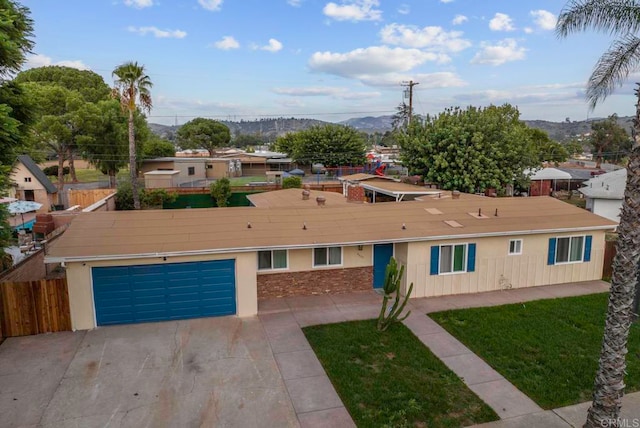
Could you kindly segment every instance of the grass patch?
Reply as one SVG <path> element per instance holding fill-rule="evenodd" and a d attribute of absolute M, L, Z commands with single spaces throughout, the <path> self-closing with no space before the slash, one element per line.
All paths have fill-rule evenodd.
<path fill-rule="evenodd" d="M 497 420 L 497 415 L 471 391 L 436 357 L 403 324 L 394 324 L 385 332 L 377 331 L 374 319 L 308 327 L 303 329 L 306 336 L 342 400 L 358 427 L 457 427 Z"/>
<path fill-rule="evenodd" d="M 428 314 L 437 322 L 456 337 L 542 407 L 547 410 L 590 400 L 599 357 L 608 300 L 608 293 L 537 301 L 496 307 L 457 310 Z M 640 326 L 637 322 L 632 327 L 630 337 L 626 383 L 628 392 L 640 390 Z"/>
<path fill-rule="evenodd" d="M 230 185 L 233 186 L 241 186 L 254 182 L 266 182 L 268 177 L 264 176 L 244 176 L 242 177 L 238 177 L 230 178 Z"/>
<path fill-rule="evenodd" d="M 82 169 L 76 168 L 76 174 L 78 181 L 82 183 L 95 182 L 108 182 L 109 179 L 107 175 L 104 174 L 100 171 L 92 168 Z M 128 168 L 119 171 L 117 175 L 117 179 L 128 178 L 129 175 Z M 67 174 L 64 178 L 65 183 L 71 183 L 71 176 Z M 54 183 L 57 183 L 57 176 L 49 176 L 50 180 Z"/>

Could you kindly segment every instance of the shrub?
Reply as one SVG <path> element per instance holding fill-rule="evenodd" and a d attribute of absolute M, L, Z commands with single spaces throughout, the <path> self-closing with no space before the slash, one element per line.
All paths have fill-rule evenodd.
<path fill-rule="evenodd" d="M 210 189 L 211 195 L 215 200 L 218 207 L 227 207 L 231 194 L 230 182 L 228 178 L 222 178 L 211 184 Z"/>
<path fill-rule="evenodd" d="M 283 179 L 282 183 L 282 187 L 283 189 L 296 188 L 301 188 L 302 186 L 302 179 L 299 177 L 294 176 L 290 176 Z"/>
<path fill-rule="evenodd" d="M 154 208 L 159 207 L 161 208 L 164 202 L 175 202 L 178 196 L 177 192 L 168 192 L 164 189 L 142 189 L 140 193 L 141 204 L 142 208 Z M 115 198 L 116 210 L 133 210 L 134 208 L 131 184 L 127 181 L 122 181 L 118 186 Z"/>
<path fill-rule="evenodd" d="M 47 167 L 42 170 L 46 176 L 50 176 L 57 177 L 58 175 L 58 165 L 52 165 L 48 167 Z M 67 167 L 63 167 L 63 175 L 67 175 L 71 172 L 68 166 Z"/>

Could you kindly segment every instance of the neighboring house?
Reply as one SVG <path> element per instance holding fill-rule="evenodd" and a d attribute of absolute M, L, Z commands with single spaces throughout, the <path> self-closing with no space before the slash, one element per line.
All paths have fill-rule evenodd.
<path fill-rule="evenodd" d="M 239 160 L 241 162 L 242 174 L 245 176 L 265 176 L 267 171 L 288 171 L 294 168 L 292 159 L 287 157 L 284 153 L 264 151 L 259 151 L 254 153 L 231 154 L 222 156 L 222 158 L 232 157 Z"/>
<path fill-rule="evenodd" d="M 217 179 L 225 177 L 237 177 L 242 175 L 242 171 L 239 160 L 234 158 L 213 158 L 197 157 L 193 158 L 179 157 L 163 157 L 161 158 L 147 159 L 142 161 L 142 165 L 139 171 L 143 174 L 155 171 L 178 171 L 178 174 L 171 174 L 172 178 L 171 182 L 179 184 L 208 179 Z"/>
<path fill-rule="evenodd" d="M 352 292 L 382 287 L 384 271 L 392 255 L 407 269 L 402 284 L 414 283 L 412 298 L 477 292 L 600 279 L 602 274 L 605 232 L 612 230 L 616 223 L 552 198 L 488 198 L 471 195 L 455 199 L 448 193 L 420 201 L 380 204 L 349 204 L 335 207 L 319 206 L 314 202 L 317 192 L 312 192 L 308 207 L 275 206 L 211 209 L 123 211 L 80 214 L 61 238 L 51 246 L 46 261 L 65 263 L 73 329 L 88 329 L 104 325 L 223 315 L 253 316 L 258 312 L 258 300 L 286 296 Z"/>
<path fill-rule="evenodd" d="M 620 169 L 615 171 L 596 176 L 585 182 L 585 187 L 578 190 L 586 197 L 586 209 L 598 215 L 619 223 L 620 221 L 620 213 L 624 197 L 627 175 L 627 169 Z"/>
<path fill-rule="evenodd" d="M 445 193 L 441 190 L 401 182 L 393 177 L 376 175 L 364 173 L 358 173 L 339 177 L 337 178 L 343 184 L 343 195 L 347 196 L 351 193 L 358 192 L 362 192 L 362 199 L 372 203 L 393 201 L 397 202 L 404 201 L 408 201 L 423 197 L 434 196 Z"/>
<path fill-rule="evenodd" d="M 529 175 L 530 180 L 529 195 L 532 196 L 549 196 L 553 192 L 559 189 L 558 182 L 565 182 L 570 183 L 571 179 L 571 175 L 570 173 L 554 168 L 548 167 L 535 171 L 525 171 L 525 174 Z"/>
<path fill-rule="evenodd" d="M 51 210 L 52 205 L 57 204 L 57 188 L 44 173 L 36 163 L 27 155 L 18 155 L 16 164 L 10 174 L 10 179 L 13 185 L 10 190 L 11 196 L 20 200 L 34 201 L 43 205 L 37 212 L 47 212 Z"/>

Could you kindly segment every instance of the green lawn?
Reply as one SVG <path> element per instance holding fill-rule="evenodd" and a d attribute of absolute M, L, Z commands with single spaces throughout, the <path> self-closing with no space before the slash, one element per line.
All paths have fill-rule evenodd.
<path fill-rule="evenodd" d="M 104 174 L 98 170 L 91 168 L 85 169 L 76 169 L 76 174 L 78 181 L 82 183 L 91 182 L 104 181 L 108 181 L 108 176 Z M 124 169 L 119 171 L 117 175 L 117 179 L 126 178 L 128 177 L 128 169 Z M 65 183 L 69 183 L 71 180 L 71 176 L 67 175 L 65 178 Z M 57 181 L 57 177 L 50 176 L 51 182 L 56 183 Z"/>
<path fill-rule="evenodd" d="M 385 332 L 376 331 L 375 321 L 369 320 L 308 327 L 303 329 L 306 336 L 345 405 L 358 427 L 457 427 L 497 420 L 497 415 L 468 388 L 402 324 L 394 324 Z"/>
<path fill-rule="evenodd" d="M 450 311 L 428 314 L 435 320 L 542 407 L 550 409 L 591 400 L 591 394 L 598 363 L 607 305 L 608 293 L 585 296 L 537 301 L 505 306 Z M 632 325 L 629 346 L 627 377 L 627 391 L 640 391 L 640 324 Z"/>

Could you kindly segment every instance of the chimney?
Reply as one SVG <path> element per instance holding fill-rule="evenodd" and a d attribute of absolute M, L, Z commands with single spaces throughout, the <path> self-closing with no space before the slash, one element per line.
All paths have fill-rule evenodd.
<path fill-rule="evenodd" d="M 460 192 L 458 190 L 454 190 L 453 192 L 452 190 L 452 199 L 459 199 L 460 197 Z"/>
<path fill-rule="evenodd" d="M 364 188 L 358 184 L 348 185 L 347 192 L 347 202 L 354 203 L 363 203 L 365 198 Z"/>
<path fill-rule="evenodd" d="M 310 191 L 306 189 L 302 191 L 302 200 L 309 200 L 310 196 Z"/>
<path fill-rule="evenodd" d="M 317 204 L 319 206 L 325 206 L 326 198 L 322 196 L 320 196 L 316 198 Z"/>

